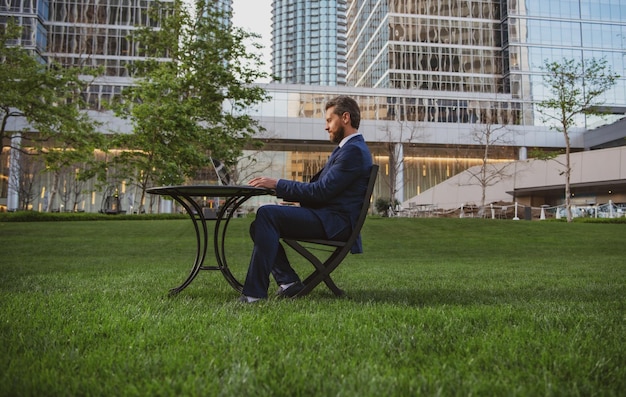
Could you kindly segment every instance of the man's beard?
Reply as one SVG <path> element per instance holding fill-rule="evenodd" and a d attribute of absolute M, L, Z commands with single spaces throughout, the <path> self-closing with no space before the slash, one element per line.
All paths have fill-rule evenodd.
<path fill-rule="evenodd" d="M 337 144 L 341 142 L 345 136 L 345 129 L 343 125 L 341 125 L 337 131 L 333 134 L 333 137 L 332 142 Z"/>

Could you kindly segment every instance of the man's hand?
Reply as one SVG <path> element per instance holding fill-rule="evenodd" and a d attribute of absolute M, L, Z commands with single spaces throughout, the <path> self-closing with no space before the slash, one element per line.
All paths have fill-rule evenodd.
<path fill-rule="evenodd" d="M 275 189 L 277 184 L 278 179 L 265 177 L 258 177 L 249 181 L 248 184 L 254 187 L 270 189 Z"/>

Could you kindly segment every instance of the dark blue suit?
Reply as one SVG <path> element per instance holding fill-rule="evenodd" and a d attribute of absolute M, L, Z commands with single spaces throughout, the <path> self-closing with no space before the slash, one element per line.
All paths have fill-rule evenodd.
<path fill-rule="evenodd" d="M 358 217 L 367 187 L 372 161 L 371 154 L 362 136 L 358 135 L 348 140 L 342 147 L 335 150 L 321 171 L 308 183 L 279 179 L 276 188 L 276 195 L 288 201 L 299 202 L 299 207 L 272 205 L 261 206 L 251 227 L 251 235 L 254 241 L 254 248 L 243 291 L 243 295 L 265 299 L 269 285 L 269 274 L 272 273 L 278 284 L 285 284 L 300 280 L 288 262 L 285 252 L 280 242 L 280 238 L 347 239 Z M 360 237 L 352 248 L 351 253 L 362 253 Z"/>

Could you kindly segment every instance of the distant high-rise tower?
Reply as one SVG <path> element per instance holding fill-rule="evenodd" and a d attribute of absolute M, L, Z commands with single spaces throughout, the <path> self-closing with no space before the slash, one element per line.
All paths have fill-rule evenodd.
<path fill-rule="evenodd" d="M 346 0 L 272 0 L 272 73 L 279 78 L 281 83 L 320 85 L 327 85 L 332 86 L 345 84 L 347 68 L 346 63 Z"/>
<path fill-rule="evenodd" d="M 212 9 L 216 11 L 221 13 L 225 15 L 223 23 L 227 26 L 230 25 L 232 21 L 229 17 L 232 13 L 233 9 L 232 8 L 232 4 L 233 0 L 207 0 L 209 5 L 213 4 Z"/>
<path fill-rule="evenodd" d="M 212 3 L 214 4 L 214 9 L 221 12 L 226 13 L 231 13 L 232 11 L 232 0 L 209 0 L 209 4 Z"/>

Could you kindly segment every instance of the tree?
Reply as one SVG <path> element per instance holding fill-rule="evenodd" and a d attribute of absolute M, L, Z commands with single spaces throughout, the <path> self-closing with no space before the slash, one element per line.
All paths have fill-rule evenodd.
<path fill-rule="evenodd" d="M 241 184 L 245 184 L 256 175 L 266 173 L 268 170 L 272 170 L 276 165 L 275 160 L 276 154 L 272 151 L 263 150 L 262 148 L 252 148 L 237 159 L 236 163 L 233 168 L 229 168 L 231 182 L 236 185 Z M 267 136 L 262 139 L 271 139 L 271 137 Z"/>
<path fill-rule="evenodd" d="M 38 148 L 46 165 L 46 171 L 53 173 L 53 180 L 50 190 L 50 196 L 47 207 L 44 211 L 49 212 L 53 209 L 55 200 L 63 174 L 69 169 L 75 169 L 77 164 L 82 164 L 76 177 L 83 180 L 87 177 L 82 175 L 91 175 L 90 167 L 94 166 L 97 161 L 94 153 L 96 149 L 103 146 L 103 136 L 94 129 L 86 126 L 84 128 L 76 131 L 66 131 L 62 130 L 57 133 L 60 139 L 53 142 L 52 146 Z"/>
<path fill-rule="evenodd" d="M 97 123 L 88 116 L 82 94 L 100 70 L 80 67 L 63 67 L 54 62 L 46 63 L 34 53 L 14 44 L 22 29 L 10 19 L 7 24 L 0 27 L 0 83 L 2 87 L 0 91 L 0 139 L 3 149 L 7 146 L 26 155 L 42 155 L 46 165 L 46 170 L 55 172 L 65 165 L 85 160 L 93 156 L 93 151 L 100 141 L 101 135 L 96 130 Z M 7 127 L 10 118 L 22 118 L 24 126 L 20 131 L 9 131 Z M 51 207 L 56 193 L 58 178 L 55 176 L 47 211 Z"/>
<path fill-rule="evenodd" d="M 28 156 L 18 153 L 17 158 L 12 161 L 9 176 L 11 180 L 9 184 L 11 191 L 18 194 L 18 209 L 23 210 L 27 210 L 30 208 L 38 194 L 36 187 L 37 179 L 44 169 L 44 164 L 38 156 Z"/>
<path fill-rule="evenodd" d="M 498 146 L 512 144 L 511 131 L 504 125 L 494 123 L 495 117 L 486 117 L 485 123 L 473 129 L 470 135 L 472 140 L 482 147 L 482 155 L 479 168 L 474 172 L 473 168 L 468 169 L 469 177 L 469 181 L 475 181 L 481 188 L 481 200 L 478 212 L 478 217 L 483 217 L 485 209 L 486 193 L 487 188 L 496 184 L 506 178 L 510 177 L 508 169 L 513 163 L 509 162 L 504 164 L 495 164 L 491 158 L 493 149 Z M 491 109 L 494 113 L 498 109 Z"/>
<path fill-rule="evenodd" d="M 420 130 L 416 120 L 416 106 L 407 98 L 407 103 L 402 103 L 390 105 L 389 117 L 394 119 L 397 123 L 397 128 L 393 129 L 388 126 L 385 131 L 386 138 L 383 144 L 384 151 L 388 157 L 389 178 L 387 182 L 389 190 L 389 203 L 395 207 L 394 203 L 404 200 L 403 197 L 396 197 L 399 190 L 399 183 L 403 183 L 403 181 L 398 181 L 399 176 L 404 168 L 404 143 L 410 144 L 422 136 L 423 139 L 423 134 Z"/>
<path fill-rule="evenodd" d="M 118 165 L 135 170 L 135 181 L 142 189 L 141 205 L 143 205 L 146 188 L 156 184 L 163 185 L 178 184 L 193 176 L 197 170 L 210 165 L 212 159 L 218 159 L 228 166 L 232 166 L 240 155 L 245 144 L 252 142 L 253 135 L 262 129 L 258 122 L 243 112 L 249 107 L 267 99 L 266 90 L 252 84 L 267 75 L 256 67 L 261 62 L 260 55 L 247 53 L 245 41 L 256 36 L 224 23 L 223 15 L 210 9 L 212 2 L 197 1 L 193 9 L 186 8 L 181 0 L 170 3 L 157 3 L 153 12 L 162 15 L 159 28 L 143 27 L 135 32 L 133 38 L 140 46 L 147 58 L 132 65 L 132 72 L 137 84 L 123 92 L 122 99 L 116 106 L 116 114 L 131 119 L 134 133 L 117 136 L 116 145 L 127 150 L 115 159 Z"/>
<path fill-rule="evenodd" d="M 86 182 L 80 172 L 81 168 L 85 166 L 79 163 L 63 168 L 59 173 L 60 177 L 59 182 L 59 193 L 60 201 L 65 211 L 78 212 L 78 207 L 80 200 L 85 192 L 83 189 Z"/>
<path fill-rule="evenodd" d="M 546 60 L 541 70 L 544 72 L 543 81 L 552 97 L 542 100 L 537 103 L 537 110 L 544 116 L 544 121 L 550 123 L 551 128 L 562 133 L 565 141 L 565 162 L 564 166 L 565 186 L 565 203 L 568 223 L 572 221 L 570 181 L 572 168 L 570 162 L 570 130 L 577 125 L 578 117 L 582 115 L 601 115 L 602 95 L 617 83 L 615 82 L 620 76 L 612 72 L 608 66 L 605 58 L 599 59 L 582 60 L 564 59 L 559 62 Z"/>

